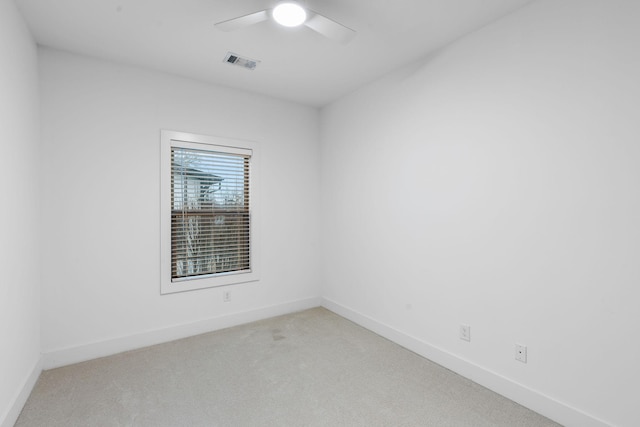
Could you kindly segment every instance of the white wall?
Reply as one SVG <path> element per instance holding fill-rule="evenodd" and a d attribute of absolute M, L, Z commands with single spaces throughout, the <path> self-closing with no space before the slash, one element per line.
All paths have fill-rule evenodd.
<path fill-rule="evenodd" d="M 330 307 L 439 356 L 441 362 L 480 380 L 568 425 L 598 424 L 597 418 L 616 426 L 638 426 L 639 341 L 640 257 L 640 1 L 540 0 L 511 16 L 482 29 L 419 63 L 386 77 L 322 110 L 321 174 L 324 295 Z M 514 342 L 526 344 L 530 352 L 527 365 L 514 361 Z M 462 322 L 471 325 L 471 343 L 458 340 L 458 327 Z"/>
<path fill-rule="evenodd" d="M 318 260 L 319 110 L 251 94 L 48 49 L 40 50 L 43 124 L 44 183 L 43 192 L 43 346 L 46 368 L 175 338 L 257 318 L 318 305 L 319 286 Z M 159 208 L 160 129 L 174 130 L 258 141 L 261 160 L 261 281 L 223 288 L 231 291 L 232 302 L 223 303 L 222 288 L 217 288 L 160 296 Z"/>
<path fill-rule="evenodd" d="M 40 309 L 38 268 L 39 262 L 38 226 L 39 222 L 39 120 L 37 66 L 37 52 L 35 44 L 12 0 L 0 0 L 0 148 L 0 187 L 2 191 L 2 201 L 0 207 L 0 346 L 0 425 L 12 425 L 26 397 L 24 390 L 30 390 L 30 386 L 39 371 L 40 349 L 39 313 Z"/>

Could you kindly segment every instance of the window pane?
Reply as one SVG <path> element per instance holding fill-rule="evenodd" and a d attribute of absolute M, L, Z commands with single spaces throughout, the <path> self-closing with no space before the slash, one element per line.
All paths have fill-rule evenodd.
<path fill-rule="evenodd" d="M 249 203 L 249 158 L 244 156 L 217 152 L 172 147 L 171 229 L 172 251 L 172 279 L 250 270 L 249 230 L 250 226 Z"/>

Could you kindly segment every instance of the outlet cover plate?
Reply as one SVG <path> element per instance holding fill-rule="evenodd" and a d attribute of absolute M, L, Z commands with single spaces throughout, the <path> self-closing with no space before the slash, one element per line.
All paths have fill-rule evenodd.
<path fill-rule="evenodd" d="M 519 344 L 516 344 L 515 349 L 515 359 L 523 363 L 527 363 L 527 346 Z"/>
<path fill-rule="evenodd" d="M 470 343 L 470 326 L 465 324 L 461 324 L 460 326 L 459 335 L 460 339 L 465 341 L 469 341 Z"/>

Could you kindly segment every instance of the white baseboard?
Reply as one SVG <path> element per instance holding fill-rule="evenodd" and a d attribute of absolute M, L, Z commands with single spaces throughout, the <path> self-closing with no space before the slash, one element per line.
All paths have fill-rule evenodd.
<path fill-rule="evenodd" d="M 0 427 L 13 427 L 17 420 L 38 379 L 42 371 L 43 363 L 42 357 L 39 357 L 34 366 L 31 372 L 25 380 L 23 385 L 11 403 L 6 413 L 0 416 Z"/>
<path fill-rule="evenodd" d="M 43 354 L 44 362 L 43 369 L 51 369 L 124 352 L 201 334 L 251 322 L 320 306 L 321 299 L 315 297 L 226 315 L 191 323 L 174 326 L 123 337 L 66 348 L 48 351 Z"/>
<path fill-rule="evenodd" d="M 443 349 L 437 347 L 393 328 L 374 319 L 326 298 L 322 298 L 322 306 L 327 309 L 405 348 L 463 376 L 485 387 L 557 422 L 565 426 L 588 427 L 607 427 L 611 425 L 578 409 L 572 407 L 514 381 L 497 373 L 482 367 Z"/>

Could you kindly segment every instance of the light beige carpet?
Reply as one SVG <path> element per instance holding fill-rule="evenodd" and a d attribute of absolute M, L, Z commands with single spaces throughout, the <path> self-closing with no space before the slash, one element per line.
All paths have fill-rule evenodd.
<path fill-rule="evenodd" d="M 456 374 L 378 336 L 322 308 L 317 308 L 79 364 L 43 372 L 16 425 L 21 427 L 39 426 L 295 426 L 552 426 L 557 424 Z"/>

